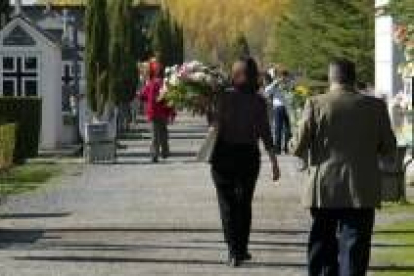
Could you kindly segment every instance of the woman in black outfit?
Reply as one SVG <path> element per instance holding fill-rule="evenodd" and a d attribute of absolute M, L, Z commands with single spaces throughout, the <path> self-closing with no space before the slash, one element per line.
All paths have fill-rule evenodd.
<path fill-rule="evenodd" d="M 266 100 L 258 93 L 259 87 L 259 72 L 256 62 L 250 58 L 242 58 L 233 65 L 232 75 L 233 87 L 220 97 L 216 125 L 218 129 L 218 138 L 212 158 L 212 176 L 216 187 L 224 235 L 229 251 L 229 265 L 234 267 L 238 266 L 244 261 L 251 259 L 248 248 L 252 216 L 252 204 L 253 196 L 260 169 L 260 153 L 258 141 L 262 139 L 271 161 L 274 181 L 278 180 L 280 174 L 273 143 L 267 109 Z"/>

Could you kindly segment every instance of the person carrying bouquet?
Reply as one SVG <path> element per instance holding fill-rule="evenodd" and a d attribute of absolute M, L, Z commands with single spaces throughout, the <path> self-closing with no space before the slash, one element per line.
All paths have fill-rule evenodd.
<path fill-rule="evenodd" d="M 175 110 L 170 107 L 163 101 L 159 100 L 160 91 L 163 85 L 163 80 L 162 76 L 163 68 L 161 64 L 155 61 L 151 61 L 149 65 L 149 77 L 140 94 L 140 99 L 146 103 L 146 116 L 151 125 L 152 136 L 151 153 L 153 163 L 157 163 L 161 152 L 161 157 L 165 159 L 169 157 L 170 153 L 168 137 L 168 123 L 173 121 L 176 114 Z"/>

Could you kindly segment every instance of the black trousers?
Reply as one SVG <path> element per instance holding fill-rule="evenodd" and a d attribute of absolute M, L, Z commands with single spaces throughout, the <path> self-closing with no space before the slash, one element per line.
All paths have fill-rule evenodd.
<path fill-rule="evenodd" d="M 312 209 L 311 214 L 313 219 L 308 248 L 308 270 L 310 276 L 362 276 L 366 275 L 369 263 L 371 242 L 373 230 L 375 213 L 374 209 Z"/>
<path fill-rule="evenodd" d="M 214 155 L 212 169 L 212 175 L 216 189 L 225 241 L 228 245 L 229 251 L 233 256 L 240 257 L 247 253 L 251 229 L 252 217 L 252 203 L 256 184 L 260 168 L 260 157 L 259 150 L 255 147 L 234 146 L 227 144 L 221 144 Z"/>
<path fill-rule="evenodd" d="M 281 107 L 277 107 L 274 111 L 274 116 L 275 138 L 276 151 L 279 155 L 282 151 L 287 152 L 288 152 L 288 143 L 291 137 L 291 128 L 289 116 L 288 112 L 285 106 L 279 106 Z"/>
<path fill-rule="evenodd" d="M 167 157 L 170 153 L 169 144 L 168 123 L 168 119 L 154 118 L 151 123 L 152 129 L 151 155 L 154 159 L 158 159 L 161 150 L 161 153 L 162 157 Z"/>

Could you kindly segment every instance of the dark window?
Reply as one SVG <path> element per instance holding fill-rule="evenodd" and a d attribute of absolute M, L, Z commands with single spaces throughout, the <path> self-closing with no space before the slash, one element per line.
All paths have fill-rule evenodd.
<path fill-rule="evenodd" d="M 14 85 L 14 81 L 12 80 L 3 80 L 2 87 L 3 92 L 3 96 L 7 96 L 11 97 L 14 96 L 15 89 Z"/>
<path fill-rule="evenodd" d="M 80 64 L 77 65 L 78 71 L 78 75 L 82 75 L 82 68 Z M 75 69 L 75 67 L 73 64 L 71 67 L 71 71 L 74 76 Z"/>
<path fill-rule="evenodd" d="M 2 73 L 3 81 L 2 86 L 3 96 L 37 96 L 38 92 L 38 83 L 37 79 L 39 66 L 37 57 L 31 56 L 25 57 L 17 56 L 12 57 L 4 57 L 2 61 L 4 69 Z"/>
<path fill-rule="evenodd" d="M 3 69 L 7 71 L 11 71 L 15 70 L 15 59 L 12 57 L 3 57 Z"/>
<path fill-rule="evenodd" d="M 37 58 L 35 57 L 26 57 L 25 60 L 25 69 L 30 71 L 34 71 L 37 70 L 38 66 Z"/>
<path fill-rule="evenodd" d="M 31 97 L 32 96 L 37 96 L 38 94 L 37 81 L 35 80 L 25 80 L 24 84 L 25 88 L 25 96 Z"/>

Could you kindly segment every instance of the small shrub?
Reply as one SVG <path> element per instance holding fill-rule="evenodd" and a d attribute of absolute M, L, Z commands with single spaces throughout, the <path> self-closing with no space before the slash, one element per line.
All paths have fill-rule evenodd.
<path fill-rule="evenodd" d="M 14 154 L 14 162 L 21 162 L 28 158 L 37 156 L 38 152 L 40 134 L 41 120 L 41 111 L 42 103 L 40 98 L 34 97 L 0 97 L 0 124 L 5 124 L 12 123 L 16 124 L 17 131 L 16 132 L 16 142 Z"/>
<path fill-rule="evenodd" d="M 16 139 L 16 128 L 15 124 L 6 124 L 4 125 L 0 125 L 0 171 L 11 167 L 13 163 L 15 147 Z"/>

